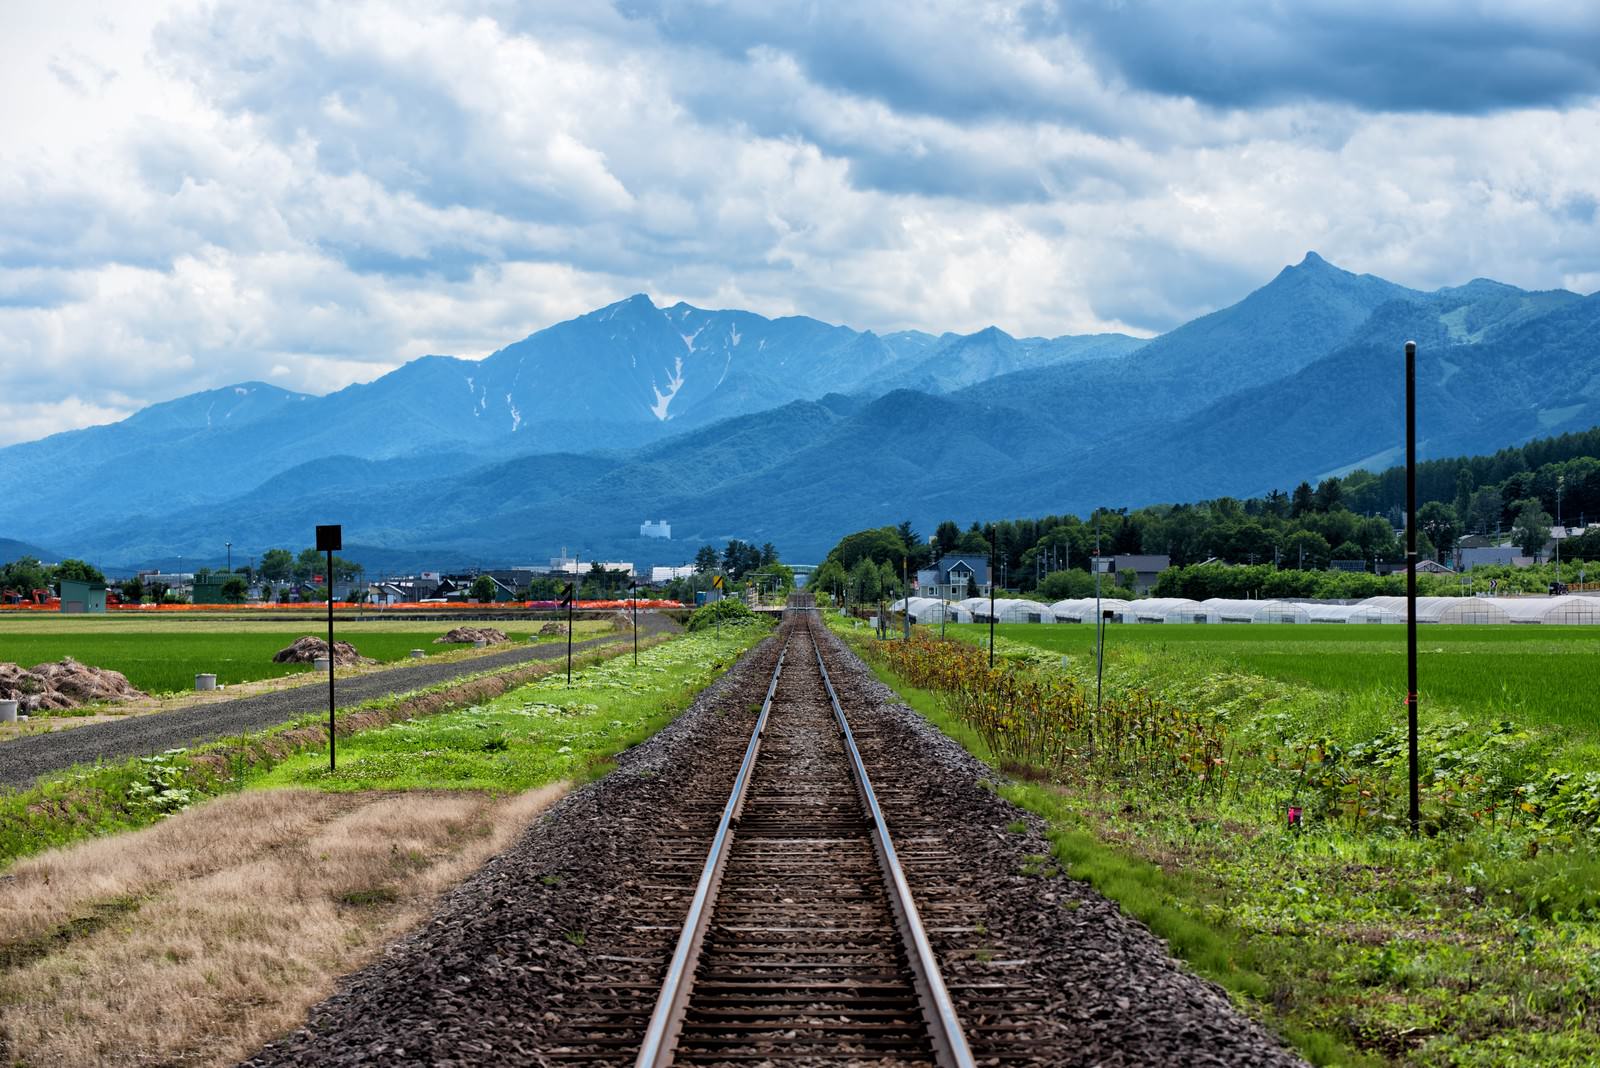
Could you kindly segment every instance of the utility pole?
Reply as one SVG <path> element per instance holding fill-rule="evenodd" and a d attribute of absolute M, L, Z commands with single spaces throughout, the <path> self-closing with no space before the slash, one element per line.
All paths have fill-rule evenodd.
<path fill-rule="evenodd" d="M 1408 756 L 1409 790 L 1408 821 L 1411 834 L 1416 837 L 1420 830 L 1417 627 L 1416 604 L 1417 533 L 1416 528 L 1416 387 L 1415 377 L 1416 343 L 1408 340 L 1405 345 L 1406 465 L 1406 554 L 1407 568 Z"/>
<path fill-rule="evenodd" d="M 342 548 L 342 527 L 338 525 L 317 525 L 316 530 L 316 548 L 327 553 L 328 582 L 327 597 L 327 630 L 329 733 L 329 772 L 336 770 L 335 670 L 335 662 L 332 573 L 334 551 Z"/>
<path fill-rule="evenodd" d="M 996 543 L 998 539 L 998 529 L 996 528 L 991 540 L 990 563 L 991 567 L 990 582 L 991 593 L 990 597 L 991 605 L 991 610 L 989 614 L 989 667 L 992 671 L 994 664 L 995 626 L 995 585 L 996 581 L 995 564 Z"/>

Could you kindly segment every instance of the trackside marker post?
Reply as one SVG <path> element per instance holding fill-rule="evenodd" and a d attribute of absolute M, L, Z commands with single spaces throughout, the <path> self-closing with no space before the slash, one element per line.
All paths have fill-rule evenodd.
<path fill-rule="evenodd" d="M 333 555 L 336 550 L 342 549 L 342 525 L 317 525 L 315 549 L 327 552 L 327 631 L 329 718 L 329 772 L 336 770 L 335 672 L 333 592 L 334 585 Z"/>

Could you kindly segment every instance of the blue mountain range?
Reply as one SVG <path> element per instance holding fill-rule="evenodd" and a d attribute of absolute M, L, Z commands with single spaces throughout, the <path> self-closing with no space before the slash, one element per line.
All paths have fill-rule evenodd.
<path fill-rule="evenodd" d="M 0 535 L 115 564 L 220 555 L 219 547 L 301 546 L 316 522 L 343 521 L 346 543 L 394 565 L 541 561 L 562 546 L 660 564 L 689 558 L 700 543 L 734 537 L 776 543 L 791 560 L 817 557 L 845 531 L 909 518 L 916 523 L 1250 494 L 1362 466 L 1385 467 L 1398 455 L 1402 342 L 1419 341 L 1423 451 L 1428 457 L 1490 451 L 1539 436 L 1600 424 L 1600 295 L 1526 291 L 1485 279 L 1428 293 L 1339 269 L 1313 253 L 1240 301 L 1148 341 L 1117 334 L 1017 339 L 994 326 L 970 335 L 858 331 L 808 318 L 656 305 L 641 294 L 538 332 L 479 361 L 423 356 L 374 381 L 317 397 L 248 382 L 155 405 L 123 421 L 0 449 L 0 494 L 16 503 Z M 640 540 L 641 520 L 666 517 L 673 523 L 673 542 Z"/>

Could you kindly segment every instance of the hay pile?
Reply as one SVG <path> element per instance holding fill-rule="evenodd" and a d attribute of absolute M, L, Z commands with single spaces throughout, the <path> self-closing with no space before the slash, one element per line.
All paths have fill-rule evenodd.
<path fill-rule="evenodd" d="M 324 638 L 306 636 L 297 639 L 289 646 L 276 653 L 273 658 L 274 663 L 312 663 L 317 659 L 327 656 L 327 644 Z M 347 666 L 376 663 L 375 659 L 361 656 L 352 644 L 336 640 L 334 644 L 336 666 Z"/>
<path fill-rule="evenodd" d="M 58 663 L 44 663 L 27 670 L 14 663 L 0 663 L 0 699 L 18 701 L 20 713 L 31 715 L 38 711 L 67 709 L 98 702 L 117 703 L 147 696 L 133 687 L 122 673 L 84 665 L 68 658 Z"/>
<path fill-rule="evenodd" d="M 509 639 L 505 632 L 495 628 L 485 627 L 460 626 L 433 640 L 435 644 L 447 643 L 473 643 L 480 640 L 489 645 L 507 642 Z"/>
<path fill-rule="evenodd" d="M 564 635 L 567 633 L 567 624 L 560 622 L 553 621 L 545 623 L 539 630 L 538 634 L 543 636 Z"/>

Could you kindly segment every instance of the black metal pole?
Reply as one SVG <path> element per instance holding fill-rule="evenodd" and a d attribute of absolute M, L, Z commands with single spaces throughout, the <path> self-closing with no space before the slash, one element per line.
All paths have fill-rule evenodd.
<path fill-rule="evenodd" d="M 1417 545 L 1416 464 L 1416 395 L 1415 369 L 1416 342 L 1408 341 L 1405 345 L 1406 425 L 1406 484 L 1407 512 L 1406 535 L 1407 580 L 1408 734 L 1409 806 L 1408 817 L 1410 830 L 1413 835 L 1419 834 L 1420 823 L 1418 717 L 1418 674 L 1416 592 Z"/>
<path fill-rule="evenodd" d="M 637 667 L 638 661 L 638 624 L 637 601 L 637 589 L 636 584 L 630 589 L 632 604 L 633 626 L 633 642 L 634 646 L 633 655 L 634 666 Z"/>
<path fill-rule="evenodd" d="M 328 671 L 330 765 L 330 773 L 336 769 L 336 753 L 335 690 L 334 669 L 335 665 L 333 603 L 333 552 L 330 548 L 327 552 L 327 620 L 328 632 L 327 649 L 329 666 Z"/>
<path fill-rule="evenodd" d="M 567 656 L 567 685 L 571 687 L 572 667 L 574 612 L 573 606 L 575 599 L 577 585 L 575 581 L 569 588 L 568 605 Z"/>
<path fill-rule="evenodd" d="M 991 538 L 991 552 L 990 556 L 991 574 L 991 608 L 989 624 L 989 668 L 992 669 L 994 665 L 995 635 L 995 586 L 996 580 L 995 567 L 996 551 L 995 546 L 998 532 L 996 527 L 995 534 Z"/>

